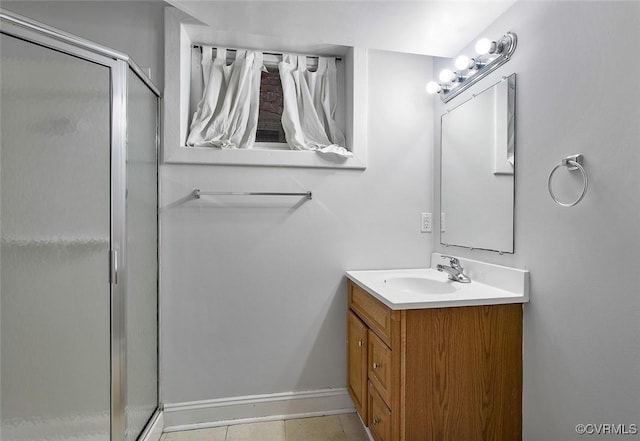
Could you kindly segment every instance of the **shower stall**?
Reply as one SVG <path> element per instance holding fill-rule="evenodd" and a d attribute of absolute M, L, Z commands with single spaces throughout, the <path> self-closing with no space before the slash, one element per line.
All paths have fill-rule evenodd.
<path fill-rule="evenodd" d="M 0 341 L 0 437 L 3 441 L 50 440 L 116 441 L 144 439 L 159 417 L 158 368 L 158 162 L 160 92 L 129 56 L 0 9 Z"/>

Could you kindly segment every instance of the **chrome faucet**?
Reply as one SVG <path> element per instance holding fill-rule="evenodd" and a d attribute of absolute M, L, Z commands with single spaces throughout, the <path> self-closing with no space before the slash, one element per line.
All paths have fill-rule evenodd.
<path fill-rule="evenodd" d="M 439 264 L 437 266 L 437 271 L 442 272 L 446 272 L 449 276 L 449 280 L 456 281 L 462 283 L 470 283 L 471 279 L 464 273 L 464 269 L 457 258 L 451 256 L 441 255 L 443 259 L 450 259 L 450 266 Z"/>

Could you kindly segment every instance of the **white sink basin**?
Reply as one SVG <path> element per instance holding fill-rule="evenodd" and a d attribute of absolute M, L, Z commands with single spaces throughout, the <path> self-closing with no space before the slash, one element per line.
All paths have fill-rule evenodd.
<path fill-rule="evenodd" d="M 379 270 L 347 271 L 347 277 L 390 308 L 397 310 L 467 306 L 515 303 L 527 303 L 529 299 L 529 271 L 491 264 L 469 259 L 459 259 L 466 273 L 471 279 L 471 283 L 462 283 L 449 280 L 448 274 L 435 270 L 438 263 L 449 263 L 435 252 L 432 256 L 431 268 L 395 270 Z"/>
<path fill-rule="evenodd" d="M 411 277 L 402 276 L 398 277 L 390 277 L 384 280 L 384 282 L 389 288 L 398 290 L 406 293 L 425 294 L 447 294 L 456 292 L 455 282 L 449 281 L 433 280 L 435 279 L 424 277 Z"/>

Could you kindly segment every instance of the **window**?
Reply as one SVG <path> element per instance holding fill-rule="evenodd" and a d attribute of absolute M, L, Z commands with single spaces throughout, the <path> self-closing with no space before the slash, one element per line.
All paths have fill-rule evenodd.
<path fill-rule="evenodd" d="M 256 135 L 256 143 L 287 143 L 281 121 L 283 109 L 283 91 L 279 73 L 277 69 L 270 67 L 268 72 L 262 72 L 261 76 L 258 124 Z M 286 149 L 286 146 L 281 147 Z"/>
<path fill-rule="evenodd" d="M 367 80 L 367 49 L 333 45 L 315 45 L 294 41 L 284 42 L 278 38 L 262 36 L 257 40 L 251 36 L 228 34 L 194 21 L 191 17 L 173 8 L 166 8 L 165 13 L 165 84 L 163 102 L 164 125 L 163 162 L 168 163 L 227 165 L 238 165 L 360 169 L 366 168 Z M 227 43 L 227 47 L 253 47 L 259 50 L 268 51 L 274 49 L 291 53 L 315 53 L 322 51 L 342 57 L 343 61 L 338 64 L 338 95 L 340 99 L 336 116 L 346 137 L 346 145 L 354 156 L 338 161 L 312 151 L 293 151 L 276 147 L 286 145 L 282 143 L 259 143 L 270 148 L 266 149 L 257 146 L 252 149 L 221 149 L 202 147 L 186 147 L 186 140 L 189 134 L 191 120 L 202 94 L 202 74 L 199 57 L 197 65 L 193 65 L 195 50 L 200 54 L 200 50 L 192 47 L 200 43 L 212 45 Z M 265 139 L 269 135 L 275 139 L 274 133 L 263 133 Z M 196 76 L 201 81 L 192 81 Z M 277 70 L 273 69 L 273 74 L 277 75 Z"/>
<path fill-rule="evenodd" d="M 285 131 L 282 126 L 282 117 L 284 106 L 284 93 L 278 64 L 282 59 L 282 55 L 278 53 L 264 52 L 263 59 L 264 71 L 261 72 L 258 119 L 255 142 L 252 149 L 281 150 L 292 150 L 287 143 Z M 189 125 L 191 126 L 198 104 L 202 98 L 203 88 L 202 45 L 196 44 L 192 46 L 191 61 L 191 81 L 190 112 Z M 314 72 L 318 70 L 318 57 L 307 57 L 307 67 L 309 71 Z M 226 64 L 231 65 L 236 59 L 237 49 L 226 49 Z M 344 133 L 344 105 L 342 101 L 338 106 L 340 110 L 339 115 L 342 123 L 338 128 Z M 215 59 L 218 50 L 214 49 L 211 56 Z"/>

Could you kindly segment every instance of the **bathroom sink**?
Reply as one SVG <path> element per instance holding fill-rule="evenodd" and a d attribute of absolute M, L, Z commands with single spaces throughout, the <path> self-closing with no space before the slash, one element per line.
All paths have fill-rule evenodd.
<path fill-rule="evenodd" d="M 384 283 L 390 288 L 407 293 L 426 294 L 447 294 L 455 292 L 456 288 L 453 282 L 437 280 L 425 277 L 391 277 L 384 280 Z"/>
<path fill-rule="evenodd" d="M 511 303 L 528 303 L 529 271 L 497 265 L 469 259 L 460 259 L 465 272 L 471 279 L 470 284 L 449 280 L 447 273 L 437 271 L 437 264 L 450 261 L 438 253 L 432 253 L 431 268 L 370 270 L 347 271 L 346 275 L 352 281 L 391 309 L 398 310 L 468 306 L 504 304 Z"/>

